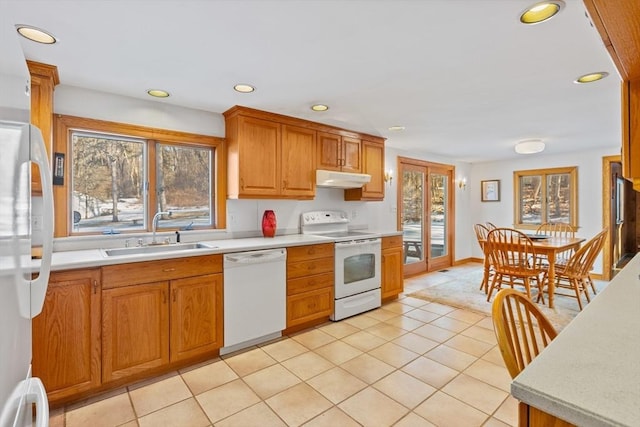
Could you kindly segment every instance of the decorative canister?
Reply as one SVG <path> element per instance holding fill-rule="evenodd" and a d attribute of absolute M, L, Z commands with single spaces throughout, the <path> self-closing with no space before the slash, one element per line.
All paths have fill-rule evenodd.
<path fill-rule="evenodd" d="M 276 232 L 276 218 L 275 214 L 273 210 L 265 210 L 262 220 L 262 231 L 264 237 L 274 237 Z"/>

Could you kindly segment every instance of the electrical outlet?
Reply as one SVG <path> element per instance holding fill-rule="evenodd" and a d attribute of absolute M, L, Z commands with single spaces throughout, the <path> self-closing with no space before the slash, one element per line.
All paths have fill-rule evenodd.
<path fill-rule="evenodd" d="M 357 210 L 352 210 L 352 219 L 356 219 L 357 217 Z"/>
<path fill-rule="evenodd" d="M 35 231 L 41 231 L 42 229 L 43 216 L 39 215 L 32 215 L 32 230 Z"/>

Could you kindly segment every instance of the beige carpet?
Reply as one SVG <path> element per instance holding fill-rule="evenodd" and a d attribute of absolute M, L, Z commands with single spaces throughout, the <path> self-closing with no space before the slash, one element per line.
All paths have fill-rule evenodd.
<path fill-rule="evenodd" d="M 482 268 L 474 265 L 470 265 L 466 267 L 456 267 L 447 271 L 431 273 L 423 276 L 419 276 L 405 280 L 405 288 L 408 296 L 424 300 L 466 309 L 487 315 L 491 315 L 491 305 L 495 295 L 495 290 L 490 303 L 486 301 L 487 295 L 479 288 L 482 278 Z M 554 302 L 556 306 L 551 310 L 547 305 L 537 304 L 558 331 L 562 330 L 579 312 L 576 298 L 556 295 Z M 596 289 L 601 290 L 609 282 L 596 281 Z M 545 295 L 545 300 L 548 305 L 548 297 Z M 411 292 L 411 288 L 419 290 Z M 535 299 L 535 291 L 531 289 Z M 583 305 L 587 302 L 583 298 Z"/>

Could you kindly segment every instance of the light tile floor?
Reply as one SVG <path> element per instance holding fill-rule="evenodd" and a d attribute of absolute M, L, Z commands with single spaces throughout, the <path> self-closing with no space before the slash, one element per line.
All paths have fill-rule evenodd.
<path fill-rule="evenodd" d="M 361 426 L 517 426 L 517 401 L 509 395 L 510 377 L 502 361 L 489 316 L 406 296 L 432 282 L 427 274 L 423 280 L 409 280 L 401 297 L 376 310 L 334 323 L 327 323 L 303 332 L 124 388 L 51 412 L 50 427 L 105 426 L 175 427 L 280 426 L 336 427 Z M 482 268 L 478 263 L 448 269 L 447 275 L 469 274 L 470 269 Z"/>

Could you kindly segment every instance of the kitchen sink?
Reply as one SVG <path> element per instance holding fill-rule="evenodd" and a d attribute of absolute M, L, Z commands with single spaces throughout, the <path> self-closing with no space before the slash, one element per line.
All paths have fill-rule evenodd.
<path fill-rule="evenodd" d="M 101 249 L 104 255 L 109 257 L 118 256 L 164 253 L 169 252 L 179 252 L 187 250 L 200 249 L 213 249 L 217 247 L 198 243 L 185 243 L 183 244 L 150 245 L 146 246 L 132 247 L 109 249 Z"/>

